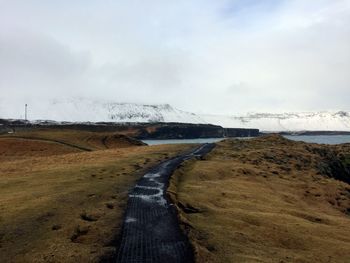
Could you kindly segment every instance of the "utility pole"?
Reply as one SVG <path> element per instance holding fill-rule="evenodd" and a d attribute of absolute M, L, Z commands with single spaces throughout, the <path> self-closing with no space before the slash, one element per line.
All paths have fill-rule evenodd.
<path fill-rule="evenodd" d="M 29 105 L 25 104 L 25 119 L 27 122 L 27 106 Z"/>

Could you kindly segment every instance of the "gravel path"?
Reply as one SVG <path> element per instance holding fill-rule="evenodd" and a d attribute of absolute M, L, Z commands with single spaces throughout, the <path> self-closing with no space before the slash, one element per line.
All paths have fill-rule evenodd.
<path fill-rule="evenodd" d="M 166 190 L 168 186 L 170 176 L 182 162 L 190 158 L 203 156 L 212 150 L 216 146 L 213 144 L 204 144 L 188 153 L 163 162 L 152 169 L 141 178 L 130 193 L 125 217 L 123 225 L 123 230 L 120 248 L 118 254 L 117 262 L 164 262 L 168 263 L 177 262 L 193 262 L 193 257 L 192 250 L 187 238 L 180 229 L 178 222 L 176 209 L 170 202 L 166 196 Z"/>

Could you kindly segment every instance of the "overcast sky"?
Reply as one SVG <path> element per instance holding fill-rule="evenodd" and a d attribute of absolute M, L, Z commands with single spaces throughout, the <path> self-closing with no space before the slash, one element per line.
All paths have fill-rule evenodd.
<path fill-rule="evenodd" d="M 226 114 L 251 111 L 298 111 L 338 109 L 350 110 L 350 0 L 165 0 L 62 0 L 58 1 L 36 0 L 0 0 L 0 99 L 17 100 L 47 99 L 55 97 L 84 97 L 121 102 L 154 103 L 169 103 L 177 108 L 202 113 L 222 113 Z"/>

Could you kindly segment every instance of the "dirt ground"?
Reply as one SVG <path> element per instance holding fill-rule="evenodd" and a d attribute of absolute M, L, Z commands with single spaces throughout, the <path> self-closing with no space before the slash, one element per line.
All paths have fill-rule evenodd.
<path fill-rule="evenodd" d="M 202 160 L 187 162 L 172 178 L 169 194 L 177 204 L 183 229 L 188 235 L 195 249 L 196 262 L 340 262 L 350 262 L 350 184 L 332 178 L 328 160 L 340 156 L 342 160 L 350 154 L 349 145 L 337 146 L 324 146 L 290 141 L 278 136 L 268 136 L 250 140 L 227 140 L 219 143 L 212 153 Z"/>
<path fill-rule="evenodd" d="M 147 168 L 190 147 L 182 145 L 145 146 L 122 145 L 113 149 L 90 151 L 85 151 L 58 143 L 34 140 L 0 138 L 0 262 L 97 262 L 111 258 L 115 253 L 123 215 L 126 204 L 128 191 Z M 65 140 L 87 147 L 86 141 L 79 141 L 78 137 L 70 138 L 68 134 Z M 53 135 L 54 139 L 63 139 Z"/>

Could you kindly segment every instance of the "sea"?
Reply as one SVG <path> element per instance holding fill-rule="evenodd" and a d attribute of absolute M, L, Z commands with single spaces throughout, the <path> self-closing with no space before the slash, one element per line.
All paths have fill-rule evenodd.
<path fill-rule="evenodd" d="M 171 139 L 153 140 L 142 140 L 143 142 L 148 144 L 149 145 L 171 144 L 196 144 L 211 143 L 220 141 L 224 139 L 225 138 L 199 138 L 197 139 Z"/>
<path fill-rule="evenodd" d="M 285 137 L 292 140 L 298 141 L 302 141 L 310 143 L 327 144 L 335 145 L 336 144 L 350 143 L 350 135 L 287 135 L 283 137 Z"/>
<path fill-rule="evenodd" d="M 335 144 L 350 143 L 350 135 L 285 135 L 285 137 L 291 140 L 298 141 L 302 141 L 310 143 L 327 144 L 333 145 Z M 149 145 L 172 144 L 197 144 L 208 143 L 219 142 L 225 138 L 200 138 L 196 139 L 176 139 L 154 140 L 142 140 Z M 251 139 L 246 137 L 244 138 L 240 137 L 239 139 Z"/>

